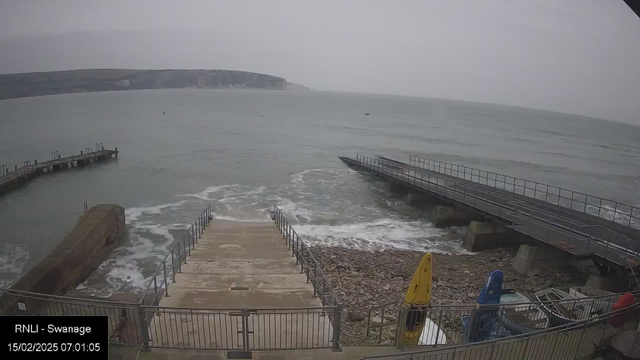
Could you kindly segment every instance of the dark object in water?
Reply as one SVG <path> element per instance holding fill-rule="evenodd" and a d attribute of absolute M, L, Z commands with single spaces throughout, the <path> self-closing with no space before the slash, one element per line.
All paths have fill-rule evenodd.
<path fill-rule="evenodd" d="M 371 114 L 369 113 L 365 113 L 365 116 L 369 116 Z"/>
<path fill-rule="evenodd" d="M 164 110 L 163 113 L 164 114 L 165 114 Z"/>

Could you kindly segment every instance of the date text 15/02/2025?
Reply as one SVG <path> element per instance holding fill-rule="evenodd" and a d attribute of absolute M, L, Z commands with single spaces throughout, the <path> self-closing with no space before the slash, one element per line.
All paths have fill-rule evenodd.
<path fill-rule="evenodd" d="M 13 353 L 36 353 L 59 352 L 100 352 L 101 348 L 101 343 L 96 343 L 65 342 L 57 343 L 42 343 L 38 342 L 34 343 L 30 342 L 14 342 L 8 344 L 8 352 Z"/>

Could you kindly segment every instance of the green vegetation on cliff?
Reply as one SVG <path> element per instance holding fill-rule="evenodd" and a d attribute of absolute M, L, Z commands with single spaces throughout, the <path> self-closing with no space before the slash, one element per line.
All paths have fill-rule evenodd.
<path fill-rule="evenodd" d="M 11 74 L 0 75 L 0 100 L 15 98 L 56 94 L 86 92 L 126 90 L 156 89 L 167 88 L 206 88 L 213 89 L 236 88 L 286 90 L 297 89 L 298 85 L 288 83 L 284 78 L 263 74 L 242 71 L 222 70 L 142 70 L 120 69 L 86 69 L 65 71 Z"/>

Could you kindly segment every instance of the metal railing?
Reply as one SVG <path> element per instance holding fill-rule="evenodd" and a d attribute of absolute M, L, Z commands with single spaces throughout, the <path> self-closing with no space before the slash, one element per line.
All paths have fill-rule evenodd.
<path fill-rule="evenodd" d="M 306 274 L 307 282 L 312 284 L 314 291 L 314 295 L 319 297 L 323 305 L 330 306 L 334 306 L 339 304 L 336 296 L 331 285 L 314 256 L 309 248 L 299 236 L 295 230 L 288 222 L 283 212 L 275 205 L 273 211 L 275 223 L 281 231 L 286 243 L 293 254 L 291 255 L 296 257 L 296 264 L 300 265 L 302 273 Z"/>
<path fill-rule="evenodd" d="M 314 295 L 319 297 L 323 305 L 336 308 L 335 313 L 332 315 L 331 320 L 333 327 L 333 333 L 335 337 L 333 341 L 334 350 L 340 350 L 340 340 L 342 317 L 342 307 L 337 298 L 329 280 L 328 280 L 318 262 L 309 248 L 304 242 L 293 228 L 288 222 L 283 212 L 274 204 L 272 216 L 277 226 L 280 230 L 286 243 L 291 251 L 292 255 L 296 257 L 296 264 L 300 265 L 300 273 L 305 274 L 307 283 L 311 283 L 313 287 Z"/>
<path fill-rule="evenodd" d="M 594 297 L 491 305 L 468 304 L 460 305 L 431 305 L 421 309 L 420 317 L 430 320 L 423 330 L 424 342 L 417 344 L 433 346 L 458 344 L 488 340 L 488 339 L 508 336 L 515 333 L 535 331 L 539 329 L 553 327 L 607 313 L 611 311 L 613 305 L 623 293 L 617 293 Z M 399 345 L 398 339 L 404 339 L 404 330 L 402 324 L 406 319 L 413 320 L 400 301 L 376 305 L 369 308 L 365 344 L 394 346 Z M 485 326 L 484 318 L 501 314 L 500 320 L 507 324 L 503 328 Z M 509 314 L 525 316 L 529 326 L 521 326 L 509 322 Z M 558 309 L 563 315 L 557 316 L 552 309 Z M 637 297 L 640 293 L 639 291 L 629 292 Z"/>
<path fill-rule="evenodd" d="M 195 248 L 199 238 L 207 227 L 213 217 L 211 204 L 209 204 L 200 214 L 196 220 L 191 225 L 183 234 L 181 238 L 175 243 L 156 269 L 149 282 L 140 299 L 140 304 L 151 305 L 158 305 L 160 300 L 164 296 L 169 296 L 169 282 L 176 283 L 175 274 L 182 272 L 182 264 L 187 264 L 187 256 L 191 254 L 191 250 Z"/>
<path fill-rule="evenodd" d="M 390 355 L 370 356 L 363 359 L 410 360 L 465 359 L 485 359 L 489 360 L 508 359 L 563 359 L 572 360 L 582 358 L 596 352 L 604 341 L 612 336 L 628 331 L 636 331 L 638 327 L 640 304 L 637 303 L 631 306 L 587 319 L 548 329 L 544 329 L 523 334 L 474 343 L 461 344 L 439 348 L 434 347 L 428 350 L 406 352 Z"/>
<path fill-rule="evenodd" d="M 633 228 L 640 229 L 640 208 L 619 202 L 547 184 L 506 175 L 416 156 L 410 156 L 410 165 L 484 185 L 507 191 L 516 194 L 525 196 L 608 220 L 618 224 Z"/>
<path fill-rule="evenodd" d="M 297 308 L 247 309 L 210 309 L 155 307 L 143 306 L 144 312 L 150 320 L 149 327 L 149 347 L 190 349 L 239 350 L 245 352 L 256 350 L 314 349 L 325 348 L 335 348 L 335 331 L 330 319 L 337 316 L 338 307 L 333 306 Z"/>
<path fill-rule="evenodd" d="M 362 155 L 357 155 L 356 162 L 360 166 L 391 178 L 402 183 L 406 186 L 428 192 L 476 211 L 481 211 L 488 217 L 501 222 L 507 221 L 512 224 L 507 226 L 516 231 L 576 255 L 589 255 L 594 254 L 611 262 L 625 267 L 629 267 L 628 257 L 637 258 L 639 254 L 633 248 L 630 241 L 626 236 L 607 229 L 596 231 L 594 225 L 586 225 L 556 216 L 552 214 L 528 207 L 524 204 L 510 199 L 505 199 L 490 193 L 475 185 L 438 176 L 401 166 L 391 166 L 389 161 L 376 159 Z"/>

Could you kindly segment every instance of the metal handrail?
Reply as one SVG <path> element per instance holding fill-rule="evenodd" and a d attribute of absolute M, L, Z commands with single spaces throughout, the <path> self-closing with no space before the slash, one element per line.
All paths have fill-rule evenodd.
<path fill-rule="evenodd" d="M 76 297 L 65 296 L 32 292 L 26 291 L 7 288 L 0 288 L 0 294 L 8 294 L 16 296 L 22 296 L 26 298 L 29 298 L 41 300 L 47 300 L 52 299 L 66 302 L 71 304 L 78 303 L 78 304 L 89 303 L 112 305 L 138 305 L 135 303 L 124 301 L 117 301 L 105 299 L 80 298 Z"/>
<path fill-rule="evenodd" d="M 632 291 L 587 297 L 584 297 L 572 299 L 537 301 L 524 302 L 520 303 L 498 304 L 494 305 L 478 304 L 430 304 L 426 306 L 429 308 L 455 308 L 466 307 L 475 309 L 482 308 L 489 308 L 493 309 L 505 307 L 519 306 L 536 305 L 551 304 L 562 303 L 564 304 L 573 302 L 598 301 L 615 297 L 618 298 L 624 294 L 629 293 L 636 297 L 640 297 L 640 289 Z M 370 309 L 378 309 L 384 307 L 398 306 L 402 303 L 402 299 L 399 300 L 370 306 Z"/>
<path fill-rule="evenodd" d="M 631 205 L 608 199 L 543 183 L 488 171 L 417 156 L 410 155 L 409 159 L 410 165 L 423 168 L 443 174 L 460 178 L 484 185 L 489 186 L 543 201 L 548 202 L 550 196 L 557 198 L 557 202 L 550 202 L 550 203 L 604 219 L 622 225 L 633 228 L 631 223 L 631 219 L 636 219 L 640 223 L 640 208 Z M 603 208 L 603 202 L 613 204 L 613 218 L 609 219 L 603 216 L 612 209 Z M 629 217 L 627 224 L 616 221 L 617 215 Z M 592 214 L 587 212 L 588 206 L 594 207 L 598 209 L 598 215 Z M 618 207 L 624 207 L 629 208 L 629 213 L 619 211 Z M 564 199 L 569 201 L 569 206 L 563 205 L 560 199 Z M 574 207 L 574 203 L 584 204 L 582 209 Z M 527 195 L 526 190 L 533 190 L 533 197 Z M 589 198 L 595 199 L 597 204 L 589 203 Z M 558 193 L 550 193 L 548 189 L 556 189 Z M 545 195 L 545 200 L 538 198 L 538 194 Z M 517 188 L 522 188 L 522 194 L 516 191 Z M 584 201 L 577 199 L 576 195 L 584 198 Z M 502 187 L 498 187 L 498 183 L 503 183 Z M 527 184 L 533 184 L 533 187 L 527 187 Z M 484 183 L 479 180 L 485 179 Z M 638 216 L 634 216 L 635 213 L 639 214 Z M 470 179 L 466 178 L 468 174 Z M 490 185 L 492 181 L 494 185 Z"/>
<path fill-rule="evenodd" d="M 320 296 L 321 303 L 325 306 L 330 307 L 335 307 L 331 321 L 333 326 L 333 350 L 337 351 L 341 349 L 340 338 L 341 334 L 342 312 L 342 307 L 337 298 L 330 283 L 319 264 L 308 247 L 293 228 L 288 222 L 283 212 L 274 204 L 272 213 L 272 217 L 283 236 L 288 247 L 292 252 L 292 256 L 296 256 L 296 264 L 299 264 L 301 268 L 301 274 L 305 272 L 307 283 L 311 282 L 313 289 L 313 296 Z M 310 275 L 313 268 L 313 276 Z"/>
<path fill-rule="evenodd" d="M 171 249 L 165 256 L 161 264 L 159 264 L 151 278 L 138 303 L 146 306 L 145 299 L 153 284 L 154 296 L 151 305 L 157 305 L 162 296 L 168 296 L 169 278 L 175 284 L 176 266 L 179 274 L 181 271 L 181 265 L 187 263 L 187 256 L 191 254 L 191 250 L 195 248 L 199 238 L 207 227 L 212 218 L 212 207 L 209 203 L 206 208 L 201 212 L 199 216 L 183 234 L 181 238 L 173 245 Z M 167 273 L 167 260 L 171 257 L 170 268 L 170 273 Z M 161 276 L 160 283 L 158 281 L 158 276 Z"/>
<path fill-rule="evenodd" d="M 630 317 L 633 324 L 637 325 L 638 320 L 636 315 L 640 307 L 640 302 L 636 304 L 604 314 L 599 315 L 588 319 L 578 321 L 555 327 L 540 330 L 523 334 L 509 336 L 501 338 L 476 342 L 460 344 L 456 344 L 449 346 L 444 346 L 427 350 L 417 351 L 406 351 L 401 353 L 384 355 L 380 355 L 364 357 L 363 360 L 372 359 L 418 359 L 416 358 L 425 359 L 431 352 L 449 352 L 460 353 L 459 349 L 468 348 L 479 348 L 494 347 L 500 343 L 511 343 L 519 341 L 524 341 L 541 336 L 555 335 L 558 336 L 562 333 L 567 333 L 572 330 L 585 329 L 591 325 L 604 325 L 610 318 L 628 315 L 627 321 Z M 604 338 L 607 328 L 604 326 L 599 342 Z M 576 352 L 577 354 L 580 350 L 579 346 L 583 343 L 578 340 Z M 591 344 L 590 353 L 593 349 L 593 344 Z M 558 351 L 564 351 L 567 349 L 562 349 Z M 524 351 L 526 354 L 526 347 Z M 584 330 L 581 335 L 584 334 Z M 442 354 L 437 355 L 442 356 Z"/>
<path fill-rule="evenodd" d="M 610 248 L 627 253 L 628 249 L 611 243 L 611 232 L 606 240 L 597 238 L 592 235 L 576 237 L 573 229 L 567 229 L 572 235 L 566 234 L 559 231 L 559 226 L 553 223 L 553 218 L 548 214 L 546 219 L 542 216 L 535 216 L 487 199 L 478 196 L 478 187 L 469 184 L 448 179 L 402 167 L 392 168 L 388 166 L 389 162 L 358 154 L 355 162 L 366 168 L 388 175 L 394 175 L 396 179 L 406 183 L 410 186 L 419 187 L 440 195 L 441 192 L 448 193 L 452 191 L 453 195 L 442 195 L 478 210 L 483 211 L 490 216 L 502 221 L 514 217 L 521 220 L 526 220 L 527 230 L 517 230 L 544 242 L 549 243 L 551 232 L 559 234 L 568 241 L 569 247 L 587 241 L 587 248 L 585 252 L 577 254 L 584 255 L 593 253 L 615 263 L 620 264 L 616 257 L 610 258 Z M 591 241 L 605 247 L 604 255 L 588 251 L 592 250 Z M 532 234 L 532 229 L 542 227 L 546 233 L 546 237 Z M 407 174 L 405 170 L 413 171 L 415 175 Z"/>
<path fill-rule="evenodd" d="M 305 273 L 307 277 L 307 281 L 312 283 L 314 290 L 314 297 L 321 291 L 322 295 L 321 300 L 324 305 L 330 304 L 328 306 L 339 305 L 339 303 L 331 285 L 319 264 L 308 247 L 288 222 L 283 212 L 274 204 L 273 214 L 274 220 L 281 231 L 286 242 L 292 252 L 292 256 L 296 256 L 296 263 L 301 265 L 301 273 Z M 310 276 L 310 272 L 313 267 L 313 276 Z M 329 299 L 325 300 L 328 293 Z"/>

